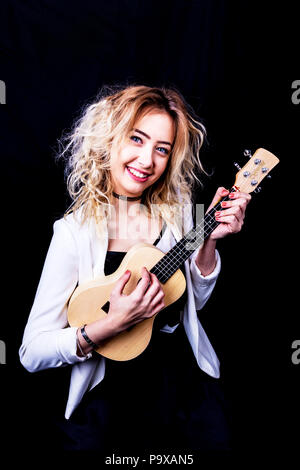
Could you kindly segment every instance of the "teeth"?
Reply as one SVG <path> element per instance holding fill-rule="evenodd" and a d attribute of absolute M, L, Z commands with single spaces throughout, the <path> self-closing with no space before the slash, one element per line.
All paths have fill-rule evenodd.
<path fill-rule="evenodd" d="M 143 178 L 148 177 L 148 176 L 137 171 L 131 168 L 127 167 L 130 172 L 134 175 L 140 178 Z"/>

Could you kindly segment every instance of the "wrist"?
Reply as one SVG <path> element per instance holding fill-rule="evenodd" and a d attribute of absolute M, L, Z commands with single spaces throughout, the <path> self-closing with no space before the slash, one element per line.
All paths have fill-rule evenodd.
<path fill-rule="evenodd" d="M 90 340 L 97 346 L 101 346 L 101 341 L 114 336 L 125 329 L 122 326 L 115 315 L 106 315 L 105 317 L 95 321 L 95 322 L 85 325 L 84 332 L 85 330 L 85 336 Z M 85 356 L 96 348 L 90 344 L 83 335 L 81 331 L 82 327 L 77 328 L 77 356 Z"/>
<path fill-rule="evenodd" d="M 87 325 L 88 324 L 86 324 L 82 326 L 80 330 L 81 335 L 87 344 L 94 349 L 96 349 L 98 346 L 98 344 L 91 339 L 89 335 L 91 334 L 89 333 L 88 335 L 86 329 Z M 90 331 L 90 329 L 88 330 Z"/>
<path fill-rule="evenodd" d="M 126 327 L 125 328 L 124 323 L 119 317 L 119 315 L 112 314 L 109 311 L 106 317 L 105 316 L 106 328 L 109 334 L 109 336 L 114 336 L 117 334 L 121 333 Z"/>
<path fill-rule="evenodd" d="M 77 342 L 76 340 L 77 346 L 77 355 L 81 357 L 87 356 L 93 349 L 85 340 L 82 336 L 81 332 L 81 328 L 78 328 L 76 333 L 77 337 Z"/>
<path fill-rule="evenodd" d="M 108 314 L 101 318 L 90 324 L 86 325 L 85 329 L 86 333 L 91 340 L 99 346 L 100 346 L 102 341 L 114 336 L 124 330 L 119 323 L 118 319 L 116 315 L 110 315 Z"/>
<path fill-rule="evenodd" d="M 217 260 L 216 257 L 216 240 L 211 240 L 213 239 L 207 238 L 201 246 L 198 251 L 195 261 L 196 264 L 201 273 L 204 277 L 210 274 L 215 268 Z"/>

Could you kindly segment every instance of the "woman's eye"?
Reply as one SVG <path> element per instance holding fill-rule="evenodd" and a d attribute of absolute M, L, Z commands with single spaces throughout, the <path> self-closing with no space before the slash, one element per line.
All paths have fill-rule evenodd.
<path fill-rule="evenodd" d="M 164 154 L 168 155 L 169 151 L 168 149 L 163 147 L 159 147 L 158 150 L 161 152 L 166 153 Z"/>
<path fill-rule="evenodd" d="M 141 143 L 142 141 L 140 137 L 136 136 L 131 136 L 130 139 L 138 143 Z"/>
<path fill-rule="evenodd" d="M 142 139 L 138 136 L 134 135 L 129 138 L 136 143 L 141 144 L 143 143 Z M 157 147 L 157 150 L 162 153 L 166 155 L 168 155 L 170 150 L 164 147 Z"/>

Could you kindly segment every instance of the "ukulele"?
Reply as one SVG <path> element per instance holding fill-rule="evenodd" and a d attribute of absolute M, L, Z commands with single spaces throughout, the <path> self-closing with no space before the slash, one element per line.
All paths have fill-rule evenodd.
<path fill-rule="evenodd" d="M 165 307 L 173 303 L 183 295 L 186 287 L 185 277 L 179 268 L 215 229 L 219 224 L 215 218 L 215 212 L 221 209 L 221 202 L 228 199 L 228 195 L 220 200 L 210 211 L 206 213 L 202 221 L 193 228 L 166 254 L 153 245 L 145 243 L 140 243 L 131 248 L 126 254 L 117 270 L 113 274 L 106 276 L 101 276 L 80 285 L 74 291 L 69 302 L 67 315 L 70 326 L 80 327 L 84 324 L 91 323 L 106 316 L 110 308 L 109 300 L 112 289 L 117 281 L 128 268 L 132 273 L 122 293 L 129 295 L 135 288 L 141 277 L 141 269 L 144 265 L 150 272 L 155 274 L 160 282 L 165 295 Z M 135 358 L 145 350 L 151 339 L 154 320 L 159 311 L 153 317 L 143 320 L 132 327 L 107 340 L 101 341 L 101 345 L 94 350 L 106 358 L 118 361 L 125 361 Z M 267 150 L 259 148 L 252 157 L 249 151 L 250 159 L 242 169 L 236 164 L 239 170 L 236 176 L 235 183 L 230 192 L 239 191 L 248 193 L 260 191 L 259 184 L 279 162 L 278 158 Z"/>

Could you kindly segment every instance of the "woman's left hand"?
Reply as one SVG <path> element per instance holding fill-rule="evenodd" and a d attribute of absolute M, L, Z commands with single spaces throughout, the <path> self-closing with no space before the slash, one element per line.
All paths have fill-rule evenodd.
<path fill-rule="evenodd" d="M 221 202 L 222 210 L 216 212 L 215 215 L 216 220 L 220 223 L 210 236 L 210 240 L 216 240 L 224 237 L 229 234 L 238 233 L 243 226 L 246 208 L 251 199 L 250 194 L 237 191 L 229 194 L 229 191 L 222 187 L 219 187 L 217 191 L 210 206 L 209 205 L 208 211 L 222 198 L 229 195 L 229 200 Z"/>

